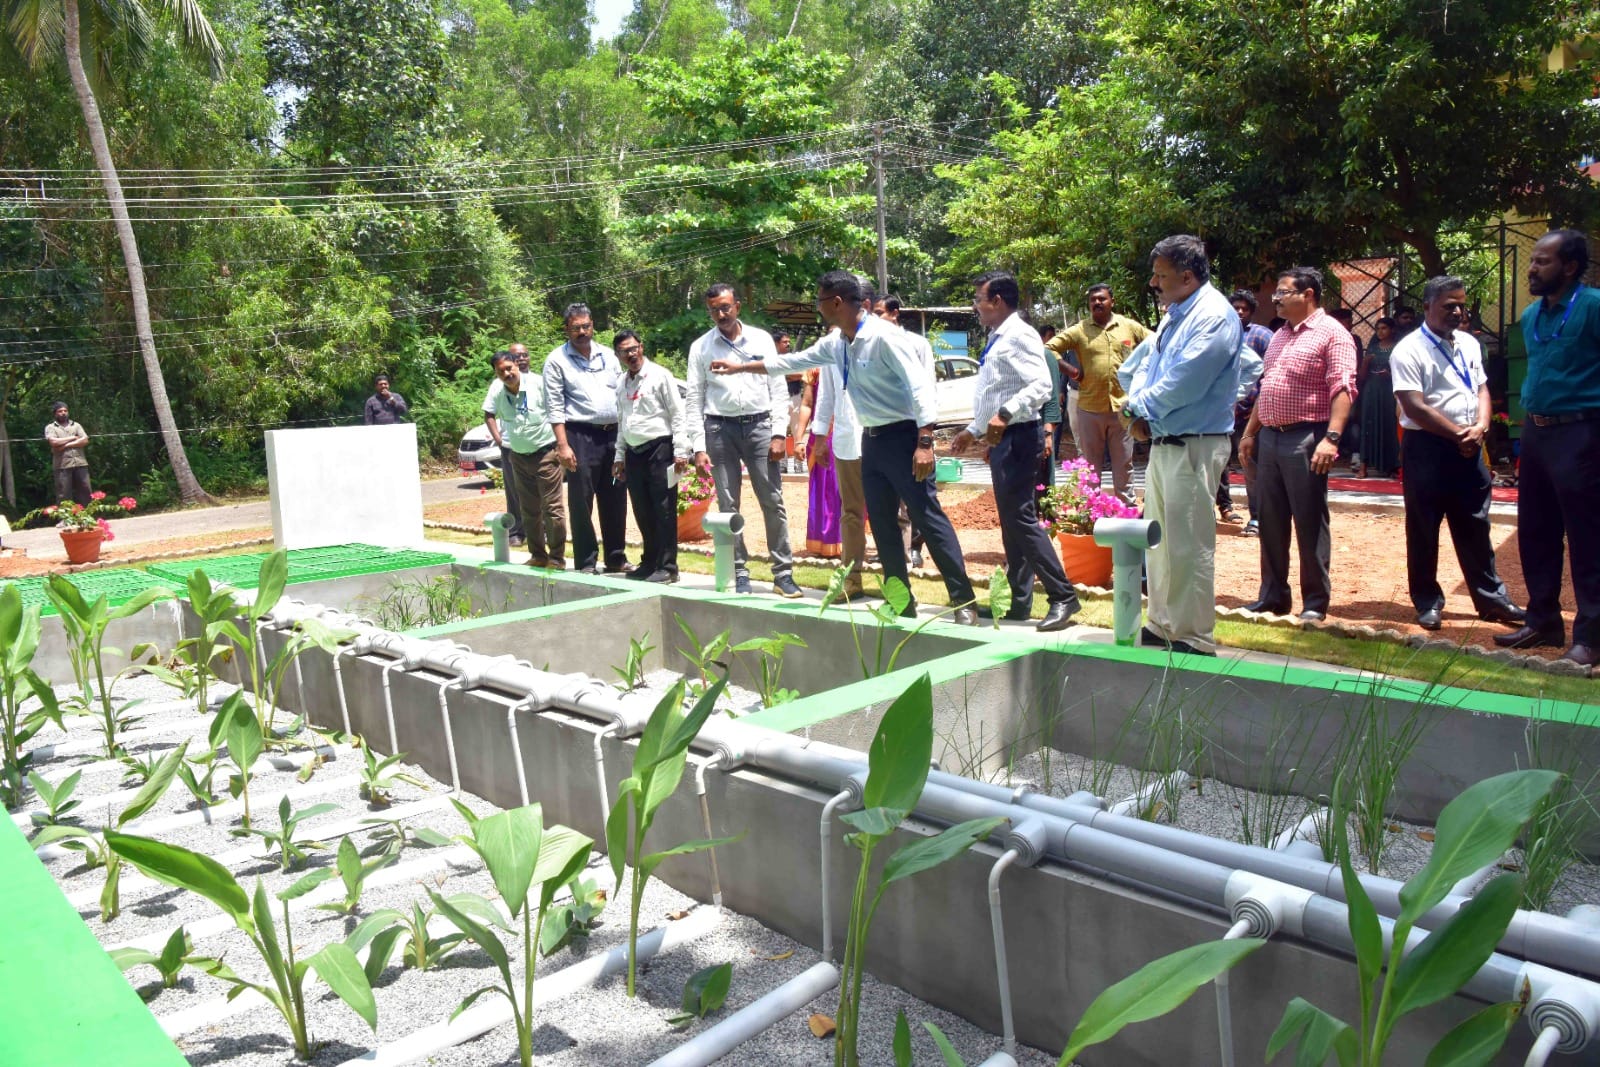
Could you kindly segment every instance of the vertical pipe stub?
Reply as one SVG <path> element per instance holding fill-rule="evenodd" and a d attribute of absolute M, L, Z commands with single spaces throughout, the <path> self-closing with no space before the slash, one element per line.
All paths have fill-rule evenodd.
<path fill-rule="evenodd" d="M 510 563 L 510 555 L 509 530 L 515 525 L 515 517 L 507 512 L 491 512 L 484 516 L 483 522 L 490 529 L 493 542 L 493 558 L 496 563 Z"/>
<path fill-rule="evenodd" d="M 1113 601 L 1114 635 L 1117 645 L 1137 646 L 1142 619 L 1141 584 L 1145 550 L 1159 545 L 1162 535 L 1159 523 L 1154 520 L 1103 518 L 1096 521 L 1093 532 L 1095 544 L 1111 547 L 1113 552 Z"/>
<path fill-rule="evenodd" d="M 745 518 L 739 513 L 718 512 L 705 515 L 702 521 L 703 528 L 711 534 L 714 546 L 715 589 L 719 592 L 727 592 L 734 585 L 734 557 L 735 545 L 745 526 Z"/>

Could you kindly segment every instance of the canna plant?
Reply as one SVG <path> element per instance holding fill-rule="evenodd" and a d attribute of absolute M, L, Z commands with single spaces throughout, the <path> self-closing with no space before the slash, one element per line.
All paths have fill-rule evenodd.
<path fill-rule="evenodd" d="M 586 939 L 606 906 L 608 898 L 607 891 L 598 887 L 594 882 L 578 877 L 569 884 L 570 898 L 551 912 L 542 929 L 540 948 L 541 955 L 548 958 L 577 939 Z"/>
<path fill-rule="evenodd" d="M 1400 889 L 1400 912 L 1388 936 L 1354 869 L 1344 823 L 1346 807 L 1335 797 L 1336 837 L 1356 956 L 1361 1018 L 1355 1027 L 1299 997 L 1290 1001 L 1266 1049 L 1269 1060 L 1291 1045 L 1298 1045 L 1297 1064 L 1322 1064 L 1333 1054 L 1341 1067 L 1379 1067 L 1396 1025 L 1403 1016 L 1455 994 L 1490 957 L 1512 921 L 1522 897 L 1522 878 L 1510 873 L 1494 877 L 1451 917 L 1410 948 L 1406 947 L 1418 921 L 1444 899 L 1458 881 L 1502 856 L 1562 778 L 1555 770 L 1523 770 L 1488 778 L 1460 793 L 1440 814 L 1428 863 Z M 1443 1036 L 1427 1061 L 1430 1066 L 1489 1063 L 1496 1056 L 1525 1005 L 1516 1001 L 1487 1006 Z"/>
<path fill-rule="evenodd" d="M 229 791 L 234 797 L 243 799 L 243 828 L 250 829 L 252 822 L 249 787 L 255 764 L 265 749 L 265 741 L 256 714 L 250 707 L 242 691 L 235 691 L 226 699 L 210 727 L 209 738 L 214 754 L 222 744 L 226 744 L 227 757 L 238 771 L 229 777 Z"/>
<path fill-rule="evenodd" d="M 647 631 L 641 638 L 630 638 L 628 656 L 623 666 L 611 668 L 619 678 L 618 688 L 625 693 L 642 687 L 645 683 L 645 664 L 649 653 L 655 650 L 655 646 L 649 644 L 649 635 Z"/>
<path fill-rule="evenodd" d="M 520 1064 L 532 1067 L 533 999 L 537 954 L 542 927 L 555 894 L 587 866 L 593 840 L 564 826 L 543 827 L 541 805 L 534 804 L 479 819 L 473 829 L 477 848 L 512 919 L 522 918 L 522 978 L 520 986 L 513 974 L 511 957 L 503 942 L 490 927 L 433 890 L 428 891 L 436 909 L 491 958 L 500 975 L 501 984 L 486 986 L 471 992 L 455 1010 L 457 1015 L 485 994 L 498 993 L 510 1002 L 517 1032 Z"/>
<path fill-rule="evenodd" d="M 108 954 L 124 973 L 137 966 L 147 965 L 154 966 L 161 978 L 163 989 L 175 989 L 182 968 L 192 963 L 211 962 L 210 958 L 194 956 L 192 943 L 185 928 L 181 925 L 173 933 L 159 954 L 147 950 L 129 947 L 111 949 Z"/>
<path fill-rule="evenodd" d="M 0 587 L 0 798 L 8 809 L 20 806 L 23 798 L 22 786 L 30 761 L 23 748 L 47 722 L 61 726 L 61 713 L 53 691 L 33 670 L 31 665 L 38 648 L 41 632 L 39 605 L 24 607 L 21 595 L 13 583 Z M 24 714 L 23 707 L 30 695 L 39 698 L 40 708 Z"/>
<path fill-rule="evenodd" d="M 398 857 L 406 848 L 411 847 L 426 849 L 448 845 L 451 841 L 451 837 L 424 826 L 408 827 L 399 819 L 368 818 L 360 820 L 362 825 L 373 827 L 369 843 L 361 848 L 359 854 L 363 857 L 369 857 L 391 850 Z"/>
<path fill-rule="evenodd" d="M 739 838 L 694 840 L 654 853 L 643 853 L 645 839 L 662 804 L 675 792 L 685 772 L 688 748 L 713 710 L 728 681 L 724 676 L 702 693 L 687 718 L 681 710 L 687 684 L 680 679 L 656 706 L 642 734 L 634 755 L 631 776 L 623 781 L 606 822 L 607 849 L 619 893 L 625 864 L 633 868 L 631 891 L 628 966 L 626 988 L 628 997 L 635 997 L 639 914 L 645 887 L 657 867 L 668 858 L 706 850 Z"/>
<path fill-rule="evenodd" d="M 863 678 L 870 678 L 894 671 L 899 656 L 908 643 L 929 625 L 955 610 L 954 606 L 922 620 L 893 646 L 886 662 L 884 657 L 889 631 L 898 629 L 898 621 L 911 608 L 912 598 L 910 588 L 898 577 L 889 577 L 882 582 L 880 591 L 885 603 L 872 606 L 866 611 L 876 622 L 874 656 L 872 662 L 868 663 L 855 620 L 855 609 L 846 603 L 847 615 Z M 819 609 L 819 615 L 830 606 L 843 598 L 850 571 L 848 567 L 842 566 L 833 571 Z"/>
<path fill-rule="evenodd" d="M 702 969 L 691 976 L 685 984 L 680 1003 L 682 1013 L 668 1018 L 668 1024 L 677 1028 L 682 1028 L 720 1009 L 725 1002 L 731 987 L 732 964 L 726 962 Z"/>
<path fill-rule="evenodd" d="M 333 868 L 321 868 L 301 880 L 309 888 L 329 879 L 336 873 L 345 889 L 344 899 L 334 903 L 317 905 L 317 909 L 344 915 L 355 915 L 367 880 L 372 874 L 393 862 L 398 856 L 398 851 L 388 851 L 371 860 L 363 861 L 351 839 L 345 836 L 340 843 Z"/>
<path fill-rule="evenodd" d="M 210 711 L 210 685 L 215 676 L 214 665 L 219 659 L 226 664 L 232 659 L 233 648 L 224 641 L 238 609 L 232 590 L 226 587 L 213 587 L 205 570 L 198 568 L 192 572 L 187 581 L 188 602 L 198 621 L 196 636 L 181 640 L 174 650 L 174 657 L 189 669 L 189 677 L 185 681 L 191 686 L 198 713 L 204 715 Z M 183 678 L 176 672 L 170 672 L 172 682 Z"/>
<path fill-rule="evenodd" d="M 110 835 L 143 815 L 164 796 L 184 758 L 188 742 L 184 741 L 178 748 L 163 757 L 149 778 L 123 811 L 117 815 L 102 833 L 81 827 L 68 825 L 52 825 L 43 827 L 30 842 L 36 850 L 48 844 L 60 842 L 61 847 L 82 853 L 87 867 L 91 869 L 103 866 L 107 873 L 100 900 L 100 915 L 102 923 L 111 923 L 120 913 L 120 889 L 121 857 L 107 845 Z"/>
<path fill-rule="evenodd" d="M 295 839 L 295 832 L 302 821 L 338 810 L 339 805 L 331 802 L 315 804 L 301 810 L 292 810 L 289 797 L 281 796 L 278 808 L 280 827 L 277 831 L 247 826 L 230 830 L 230 836 L 241 837 L 256 836 L 277 849 L 281 870 L 285 872 L 301 867 L 309 857 L 309 851 L 327 847 L 320 841 Z"/>
<path fill-rule="evenodd" d="M 862 809 L 842 817 L 856 832 L 846 835 L 845 842 L 861 851 L 862 857 L 853 896 L 841 973 L 839 1006 L 835 1018 L 835 1067 L 858 1067 L 859 1009 L 865 966 L 865 948 L 872 922 L 890 886 L 956 857 L 1006 822 L 1000 817 L 970 820 L 900 848 L 884 863 L 878 884 L 869 901 L 868 889 L 874 851 L 912 811 L 921 796 L 929 773 L 933 738 L 931 681 L 924 673 L 885 712 L 869 749 L 869 771 L 863 788 Z"/>
<path fill-rule="evenodd" d="M 47 807 L 44 813 L 32 812 L 32 819 L 36 825 L 53 826 L 59 823 L 61 819 L 79 807 L 81 802 L 73 796 L 82 778 L 82 770 L 77 770 L 54 785 L 37 773 L 29 772 L 28 781 L 39 800 Z"/>
<path fill-rule="evenodd" d="M 467 935 L 458 931 L 438 938 L 429 934 L 429 925 L 440 913 L 437 909 L 426 910 L 418 903 L 413 903 L 410 915 L 391 908 L 380 909 L 362 921 L 351 934 L 347 944 L 356 952 L 371 944 L 364 969 L 369 982 L 376 983 L 387 966 L 396 949 L 400 948 L 402 964 L 423 972 L 437 964 L 456 948 L 468 941 Z M 474 918 L 482 925 L 498 927 L 509 932 L 512 927 L 493 904 L 474 894 L 464 893 L 445 898 L 456 910 Z"/>
<path fill-rule="evenodd" d="M 391 793 L 397 784 L 405 783 L 427 788 L 422 781 L 402 771 L 391 769 L 405 759 L 406 753 L 397 753 L 380 759 L 368 744 L 362 743 L 363 765 L 359 773 L 358 796 L 375 808 L 386 807 L 392 803 Z"/>
<path fill-rule="evenodd" d="M 797 635 L 775 631 L 767 637 L 749 639 L 729 648 L 730 652 L 757 652 L 760 656 L 760 673 L 758 688 L 763 706 L 770 707 L 795 700 L 800 695 L 795 690 L 781 688 L 780 683 L 785 649 L 791 646 L 807 648 L 806 642 Z"/>
<path fill-rule="evenodd" d="M 250 989 L 269 1001 L 288 1023 L 297 1056 L 305 1060 L 311 1055 L 304 982 L 311 970 L 376 1032 L 377 1009 L 371 986 L 355 954 L 345 942 L 332 942 L 302 960 L 296 956 L 288 901 L 302 891 L 302 881 L 277 895 L 282 905 L 281 939 L 264 884 L 258 879 L 250 897 L 229 872 L 211 858 L 171 844 L 107 830 L 106 841 L 113 852 L 154 879 L 196 893 L 220 907 L 251 942 L 270 974 L 270 984 L 244 980 L 221 960 L 197 961 L 197 967 L 231 986 L 230 998 Z"/>
<path fill-rule="evenodd" d="M 692 651 L 682 649 L 680 653 L 698 673 L 698 693 L 702 693 L 710 686 L 711 668 L 722 668 L 725 672 L 726 666 L 720 659 L 728 650 L 731 639 L 731 629 L 726 629 L 702 643 L 693 629 L 681 616 L 675 614 L 674 619 L 692 647 Z"/>
<path fill-rule="evenodd" d="M 104 661 L 106 656 L 121 657 L 120 649 L 105 647 L 106 632 L 111 623 L 135 616 L 155 602 L 170 598 L 171 594 L 161 589 L 145 589 L 122 605 L 111 608 L 107 594 L 87 602 L 76 586 L 59 574 L 52 574 L 43 589 L 59 614 L 68 643 L 68 660 L 79 691 L 74 701 L 83 713 L 100 716 L 98 726 L 105 740 L 107 758 L 115 758 L 122 753 L 117 735 L 138 720 L 127 714 L 138 702 L 132 702 L 119 709 L 114 704 L 112 694 L 116 680 L 129 670 L 145 668 L 138 661 L 155 650 L 148 644 L 137 645 L 128 656 L 134 663 L 106 681 Z"/>

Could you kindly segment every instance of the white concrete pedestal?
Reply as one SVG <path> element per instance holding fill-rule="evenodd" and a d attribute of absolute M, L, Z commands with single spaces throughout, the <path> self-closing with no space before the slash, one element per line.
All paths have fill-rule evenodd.
<path fill-rule="evenodd" d="M 268 431 L 265 436 L 275 547 L 293 549 L 352 543 L 391 547 L 415 546 L 423 540 L 421 487 L 415 424 L 406 423 L 384 426 L 327 427 Z"/>

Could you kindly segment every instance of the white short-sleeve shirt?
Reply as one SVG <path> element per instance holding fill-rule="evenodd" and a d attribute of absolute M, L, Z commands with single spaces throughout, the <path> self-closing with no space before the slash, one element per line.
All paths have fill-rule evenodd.
<path fill-rule="evenodd" d="M 1422 393 L 1424 401 L 1447 419 L 1460 426 L 1471 426 L 1478 418 L 1478 390 L 1486 381 L 1479 341 L 1468 332 L 1456 330 L 1450 339 L 1441 338 L 1424 324 L 1405 336 L 1396 346 L 1390 357 L 1391 382 L 1394 393 L 1413 391 Z M 1399 424 L 1410 431 L 1420 429 L 1417 423 L 1407 417 L 1401 406 Z"/>

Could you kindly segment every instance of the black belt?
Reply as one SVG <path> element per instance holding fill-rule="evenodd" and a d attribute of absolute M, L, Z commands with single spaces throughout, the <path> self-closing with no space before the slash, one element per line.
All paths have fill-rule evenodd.
<path fill-rule="evenodd" d="M 1152 443 L 1158 445 L 1185 446 L 1186 442 L 1193 439 L 1216 438 L 1231 438 L 1233 434 L 1229 433 L 1200 433 L 1177 435 L 1172 435 L 1153 438 Z"/>
<path fill-rule="evenodd" d="M 671 435 L 664 435 L 637 445 L 625 445 L 627 451 L 636 454 L 640 454 L 657 448 L 662 442 L 666 442 L 670 443 L 672 439 Z"/>
<path fill-rule="evenodd" d="M 573 429 L 582 429 L 587 431 L 600 433 L 613 431 L 618 427 L 616 422 L 601 424 L 581 422 L 567 423 L 569 431 Z"/>
<path fill-rule="evenodd" d="M 1326 421 L 1304 421 L 1278 426 L 1263 425 L 1262 428 L 1284 433 L 1302 432 L 1306 430 L 1328 426 Z"/>
<path fill-rule="evenodd" d="M 1600 410 L 1588 410 L 1579 412 L 1548 416 L 1529 413 L 1528 417 L 1536 426 L 1544 427 L 1595 420 L 1600 420 Z"/>
<path fill-rule="evenodd" d="M 895 432 L 899 432 L 909 428 L 914 431 L 918 428 L 914 420 L 908 419 L 876 426 L 863 427 L 862 432 L 865 437 L 875 437 Z"/>
<path fill-rule="evenodd" d="M 733 416 L 727 416 L 707 413 L 704 417 L 708 422 L 712 420 L 744 424 L 750 424 L 762 421 L 769 421 L 771 417 L 769 412 Z"/>

